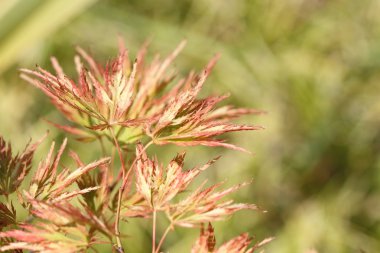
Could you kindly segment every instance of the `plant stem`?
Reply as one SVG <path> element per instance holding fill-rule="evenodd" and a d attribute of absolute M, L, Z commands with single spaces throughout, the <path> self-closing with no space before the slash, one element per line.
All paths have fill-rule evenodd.
<path fill-rule="evenodd" d="M 104 142 L 102 136 L 99 136 L 98 138 L 100 145 L 103 156 L 106 156 L 106 150 L 104 144 Z"/>
<path fill-rule="evenodd" d="M 162 237 L 161 238 L 159 243 L 157 247 L 155 252 L 153 253 L 159 253 L 161 247 L 164 241 L 172 226 L 172 222 L 166 229 Z"/>
<path fill-rule="evenodd" d="M 116 137 L 113 129 L 111 128 L 110 127 L 110 131 L 114 141 L 119 157 L 121 164 L 123 174 L 123 178 L 126 170 L 125 168 L 124 159 L 122 153 L 122 151 L 119 145 L 118 141 Z"/>
<path fill-rule="evenodd" d="M 112 146 L 111 157 L 111 161 L 110 168 L 114 168 L 115 160 L 116 149 L 114 145 Z M 112 175 L 112 180 L 113 178 L 113 173 Z"/>
<path fill-rule="evenodd" d="M 153 218 L 152 233 L 152 253 L 155 253 L 156 251 L 156 246 L 155 248 L 156 242 L 156 216 L 157 214 L 155 209 L 154 208 L 153 214 Z"/>
<path fill-rule="evenodd" d="M 117 211 L 116 215 L 115 228 L 116 238 L 118 247 L 122 250 L 123 249 L 121 245 L 120 236 L 119 226 L 120 220 L 121 205 L 122 199 L 123 194 L 130 175 L 135 164 L 137 160 L 137 156 L 136 156 L 132 164 L 126 174 L 125 173 L 123 168 L 122 179 L 122 183 L 119 189 L 118 196 Z M 145 151 L 153 142 L 151 141 L 145 145 L 143 149 Z M 113 139 L 117 142 L 116 137 Z M 121 153 L 118 150 L 119 154 Z M 117 148 L 119 145 L 117 144 Z M 123 252 L 125 251 L 121 251 L 119 252 Z"/>
<path fill-rule="evenodd" d="M 121 206 L 122 192 L 123 184 L 119 190 L 118 197 L 117 211 L 116 213 L 115 228 L 114 226 L 116 237 L 116 241 L 119 253 L 120 252 L 124 252 L 124 249 L 123 249 L 120 237 L 120 232 L 119 228 L 120 218 Z M 124 161 L 121 148 L 120 147 L 113 130 L 111 127 L 110 130 L 112 136 L 119 155 L 120 163 L 121 161 L 122 173 L 122 177 L 124 180 L 125 174 L 125 168 Z"/>
<path fill-rule="evenodd" d="M 125 174 L 126 172 L 122 151 L 119 144 L 113 129 L 109 128 L 110 132 L 113 138 L 119 157 L 121 163 L 122 171 L 122 183 L 119 189 L 118 196 L 117 208 L 116 212 L 115 227 L 114 226 L 116 237 L 116 242 L 118 247 L 118 251 L 122 253 L 124 250 L 121 242 L 119 225 L 120 221 L 121 205 L 123 193 L 133 167 L 137 159 L 137 156 L 134 160 L 132 164 L 127 173 L 128 174 Z M 151 140 L 144 148 L 144 152 L 153 142 Z"/>

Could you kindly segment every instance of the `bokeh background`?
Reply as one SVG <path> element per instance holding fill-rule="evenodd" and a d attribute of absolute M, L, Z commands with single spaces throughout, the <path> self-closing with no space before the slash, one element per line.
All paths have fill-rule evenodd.
<path fill-rule="evenodd" d="M 74 46 L 79 45 L 88 50 L 105 62 L 117 54 L 117 36 L 123 37 L 133 56 L 143 42 L 150 39 L 150 56 L 157 52 L 166 55 L 185 37 L 189 44 L 175 64 L 182 74 L 192 69 L 200 70 L 215 53 L 220 52 L 222 57 L 205 87 L 204 94 L 231 93 L 229 104 L 267 110 L 267 115 L 246 117 L 242 122 L 266 126 L 266 130 L 252 133 L 235 134 L 228 137 L 231 141 L 253 151 L 253 156 L 219 148 L 188 148 L 188 166 L 203 163 L 213 156 L 221 154 L 223 158 L 204 175 L 210 182 L 224 180 L 227 186 L 254 178 L 253 183 L 233 196 L 238 200 L 256 203 L 268 213 L 243 211 L 224 222 L 215 222 L 217 242 L 219 243 L 247 230 L 259 240 L 273 235 L 277 239 L 266 247 L 266 252 L 303 253 L 313 248 L 321 252 L 380 252 L 380 15 L 380 0 L 233 0 L 162 0 L 158 1 L 140 0 L 45 0 L 0 0 L 0 133 L 20 150 L 30 138 L 36 139 L 50 128 L 49 140 L 62 140 L 63 134 L 46 123 L 43 119 L 65 122 L 44 96 L 19 78 L 18 69 L 22 67 L 32 68 L 37 64 L 50 69 L 49 57 L 54 54 L 69 73 L 73 71 Z M 130 236 L 123 241 L 128 252 L 150 252 L 150 228 L 148 222 L 132 221 L 123 225 Z M 169 237 L 164 247 L 165 252 L 188 252 L 199 231 L 178 228 Z M 87 161 L 99 157 L 100 152 L 69 138 L 71 148 L 78 152 Z M 166 161 L 180 149 L 173 147 L 151 148 L 150 153 L 157 153 Z M 42 157 L 49 145 L 47 140 L 36 155 Z"/>

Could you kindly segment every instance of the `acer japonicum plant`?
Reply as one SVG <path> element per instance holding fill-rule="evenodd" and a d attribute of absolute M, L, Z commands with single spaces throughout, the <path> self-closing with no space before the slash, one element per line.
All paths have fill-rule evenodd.
<path fill-rule="evenodd" d="M 184 46 L 184 41 L 169 55 L 163 59 L 156 55 L 150 63 L 145 58 L 147 47 L 143 45 L 135 60 L 130 60 L 126 49 L 121 45 L 118 57 L 104 65 L 96 61 L 81 48 L 77 48 L 78 55 L 74 59 L 77 75 L 76 80 L 67 76 L 55 58 L 51 58 L 54 74 L 38 66 L 35 70 L 21 69 L 22 77 L 47 95 L 55 106 L 70 123 L 66 125 L 52 124 L 83 142 L 100 141 L 105 157 L 89 163 L 82 161 L 73 150 L 68 153 L 76 164 L 76 168 L 67 168 L 60 164 L 61 157 L 65 154 L 66 138 L 57 150 L 53 142 L 47 155 L 33 169 L 32 162 L 33 155 L 44 138 L 33 144 L 28 144 L 23 152 L 16 154 L 12 151 L 11 144 L 0 137 L 0 193 L 5 199 L 0 205 L 0 250 L 14 252 L 30 251 L 35 252 L 84 252 L 99 244 L 109 243 L 115 252 L 128 252 L 128 243 L 124 241 L 129 231 L 120 231 L 120 223 L 133 219 L 149 219 L 152 224 L 152 253 L 159 253 L 169 232 L 178 227 L 197 228 L 202 231 L 191 250 L 192 253 L 215 252 L 252 252 L 271 240 L 271 237 L 253 245 L 248 234 L 243 234 L 223 243 L 217 243 L 211 222 L 223 219 L 242 209 L 258 210 L 255 205 L 228 201 L 224 197 L 250 182 L 223 189 L 221 183 L 209 186 L 205 182 L 198 186 L 191 186 L 193 180 L 203 171 L 209 168 L 218 158 L 211 159 L 208 163 L 189 169 L 185 167 L 185 153 L 179 153 L 165 166 L 155 157 L 149 157 L 146 152 L 149 146 L 172 144 L 180 146 L 193 146 L 200 145 L 212 147 L 219 146 L 242 151 L 247 151 L 219 138 L 229 132 L 262 129 L 258 126 L 234 124 L 230 120 L 246 114 L 261 114 L 258 110 L 238 108 L 231 106 L 216 106 L 228 96 L 197 97 L 200 91 L 217 60 L 218 56 L 214 57 L 198 75 L 194 71 L 181 79 L 170 66 Z M 27 220 L 19 220 L 10 197 L 14 193 L 28 214 Z M 156 234 L 157 213 L 164 213 L 170 224 L 162 235 Z M 110 151 L 107 146 L 112 146 L 117 155 Z"/>

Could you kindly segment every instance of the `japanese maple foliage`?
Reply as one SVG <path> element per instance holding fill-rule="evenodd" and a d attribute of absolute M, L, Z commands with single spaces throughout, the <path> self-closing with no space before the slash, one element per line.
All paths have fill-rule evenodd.
<path fill-rule="evenodd" d="M 244 149 L 227 142 L 220 136 L 229 132 L 262 129 L 258 126 L 235 124 L 231 120 L 246 114 L 260 114 L 259 110 L 236 108 L 230 105 L 218 107 L 218 103 L 228 96 L 210 96 L 200 99 L 198 95 L 216 63 L 218 56 L 214 57 L 199 74 L 191 73 L 182 78 L 170 67 L 186 43 L 182 42 L 173 52 L 163 59 L 157 55 L 150 63 L 146 61 L 147 46 L 141 48 L 135 60 L 131 60 L 126 49 L 121 46 L 117 57 L 106 64 L 99 63 L 81 48 L 77 48 L 78 55 L 74 59 L 77 74 L 77 78 L 67 76 L 56 58 L 51 58 L 55 74 L 40 67 L 34 70 L 22 69 L 22 77 L 45 93 L 69 122 L 65 125 L 51 123 L 57 127 L 75 136 L 80 141 L 100 141 L 105 157 L 89 163 L 85 162 L 73 151 L 68 152 L 77 167 L 68 169 L 60 163 L 61 157 L 65 155 L 66 138 L 56 153 L 54 142 L 46 156 L 33 168 L 32 157 L 42 140 L 34 144 L 29 144 L 21 154 L 13 154 L 11 145 L 0 136 L 0 195 L 4 195 L 4 202 L 0 204 L 0 251 L 10 251 L 21 252 L 25 250 L 50 253 L 67 252 L 84 252 L 101 243 L 111 244 L 115 252 L 128 252 L 127 232 L 120 230 L 120 223 L 133 218 L 148 219 L 152 221 L 152 253 L 159 253 L 169 232 L 176 227 L 201 228 L 201 234 L 191 249 L 191 253 L 212 252 L 251 253 L 272 239 L 250 246 L 252 240 L 246 233 L 218 246 L 211 222 L 222 220 L 240 210 L 259 210 L 254 204 L 237 203 L 224 197 L 248 184 L 246 182 L 222 190 L 222 182 L 208 187 L 206 181 L 197 186 L 192 186 L 194 179 L 213 164 L 219 157 L 195 168 L 185 169 L 185 153 L 179 153 L 166 165 L 162 164 L 156 156 L 150 157 L 146 151 L 151 145 L 175 144 L 181 146 L 219 146 L 244 151 Z M 170 222 L 162 236 L 156 235 L 157 213 L 163 213 Z M 29 216 L 24 220 L 20 220 L 10 197 L 14 193 Z M 114 157 L 112 150 L 105 149 L 104 140 L 117 151 L 118 159 Z M 205 231 L 203 223 L 210 223 Z"/>

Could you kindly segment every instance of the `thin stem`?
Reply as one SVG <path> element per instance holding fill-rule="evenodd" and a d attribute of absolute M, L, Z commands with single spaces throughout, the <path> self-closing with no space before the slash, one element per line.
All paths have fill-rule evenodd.
<path fill-rule="evenodd" d="M 155 209 L 154 209 L 153 213 L 153 217 L 152 234 L 152 253 L 155 253 L 156 251 L 156 219 L 157 213 Z"/>
<path fill-rule="evenodd" d="M 121 207 L 122 197 L 127 183 L 130 175 L 135 164 L 137 160 L 137 156 L 136 156 L 126 175 L 124 175 L 124 171 L 122 177 L 123 180 L 121 185 L 119 189 L 118 196 L 117 210 L 116 217 L 115 230 L 117 233 L 117 238 L 116 236 L 117 241 L 119 239 L 120 241 L 119 234 L 119 227 L 118 225 L 120 221 L 120 217 Z M 145 147 L 143 149 L 144 152 L 153 142 L 152 141 L 148 143 L 147 143 Z M 116 229 L 117 227 L 117 231 Z"/>
<path fill-rule="evenodd" d="M 130 167 L 130 170 L 129 170 L 125 180 L 123 180 L 123 183 L 124 187 L 127 182 L 128 176 L 129 178 L 129 173 L 134 166 L 136 162 L 138 157 L 136 156 Z M 144 147 L 142 151 L 143 152 L 145 152 L 149 146 L 153 144 L 153 141 L 151 141 L 147 143 Z"/>
<path fill-rule="evenodd" d="M 120 236 L 120 231 L 119 226 L 120 220 L 121 206 L 122 198 L 126 184 L 127 184 L 129 177 L 130 174 L 135 163 L 137 159 L 137 156 L 134 160 L 130 168 L 125 175 L 126 171 L 124 161 L 122 154 L 122 152 L 115 134 L 113 129 L 111 128 L 110 127 L 110 132 L 112 136 L 118 153 L 122 168 L 122 183 L 119 189 L 118 196 L 117 208 L 116 213 L 115 228 L 114 226 L 116 237 L 116 242 L 118 247 L 118 251 L 122 253 L 123 252 L 124 252 L 121 241 Z M 144 148 L 144 152 L 153 142 L 151 140 Z"/>
<path fill-rule="evenodd" d="M 136 156 L 129 169 L 127 172 L 127 173 L 123 179 L 122 184 L 119 190 L 123 193 L 126 185 L 128 181 L 130 174 L 131 173 L 134 166 L 136 162 L 138 157 Z M 151 141 L 145 145 L 143 149 L 143 152 L 145 152 L 148 147 L 152 144 L 154 143 Z M 120 195 L 122 196 L 122 194 Z"/>
<path fill-rule="evenodd" d="M 100 145 L 103 156 L 106 156 L 106 150 L 104 144 L 104 142 L 102 136 L 99 136 L 98 138 Z"/>
<path fill-rule="evenodd" d="M 118 249 L 122 252 L 124 252 L 121 241 L 120 237 L 120 233 L 119 226 L 120 221 L 121 203 L 121 199 L 122 199 L 121 195 L 121 191 L 119 191 L 118 194 L 118 201 L 116 217 L 115 226 L 115 230 L 116 238 Z"/>
<path fill-rule="evenodd" d="M 123 154 L 122 156 L 122 151 L 119 145 L 118 141 L 116 137 L 113 129 L 111 127 L 110 130 L 112 136 L 118 153 L 122 168 L 123 173 L 123 177 L 125 172 L 126 171 L 124 161 Z"/>
<path fill-rule="evenodd" d="M 121 206 L 122 192 L 121 188 L 123 188 L 123 186 L 122 186 L 119 191 L 118 198 L 117 210 L 116 214 L 115 227 L 114 226 L 116 237 L 116 241 L 119 253 L 120 252 L 124 252 L 124 249 L 123 249 L 120 237 L 120 232 L 119 228 L 120 218 Z M 121 161 L 122 173 L 122 178 L 124 178 L 125 174 L 125 168 L 124 161 L 121 149 L 112 128 L 110 128 L 110 132 L 112 136 L 119 155 L 120 163 Z"/>
<path fill-rule="evenodd" d="M 171 223 L 166 229 L 162 237 L 161 238 L 159 243 L 157 247 L 155 252 L 153 253 L 159 253 L 160 251 L 160 249 L 162 245 L 165 240 L 165 239 L 169 232 L 172 227 L 173 224 Z"/>
<path fill-rule="evenodd" d="M 110 168 L 114 168 L 115 159 L 116 149 L 114 145 L 112 146 L 111 157 L 111 161 Z M 112 177 L 113 179 L 113 175 L 112 173 Z"/>

